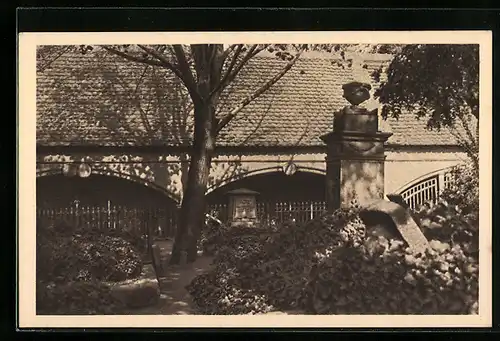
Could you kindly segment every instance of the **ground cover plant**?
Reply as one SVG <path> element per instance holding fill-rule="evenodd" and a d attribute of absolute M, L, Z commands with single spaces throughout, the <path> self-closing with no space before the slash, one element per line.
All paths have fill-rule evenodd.
<path fill-rule="evenodd" d="M 37 229 L 36 305 L 38 314 L 103 314 L 121 311 L 124 307 L 122 302 L 112 296 L 109 286 L 105 284 L 139 277 L 143 266 L 140 252 L 128 240 L 133 239 L 130 234 L 113 231 L 104 231 L 88 229 L 75 229 L 69 224 L 60 222 L 54 226 L 38 224 Z"/>

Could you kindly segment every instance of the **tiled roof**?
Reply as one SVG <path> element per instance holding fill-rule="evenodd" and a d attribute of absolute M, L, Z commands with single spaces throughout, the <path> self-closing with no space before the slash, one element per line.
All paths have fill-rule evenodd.
<path fill-rule="evenodd" d="M 103 52 L 92 52 L 84 55 L 77 53 L 67 53 L 61 56 L 46 69 L 37 73 L 37 144 L 44 145 L 182 145 L 188 144 L 192 135 L 191 107 L 184 89 L 170 73 L 164 70 L 129 62 Z M 351 68 L 341 68 L 329 54 L 305 54 L 283 78 L 264 94 L 246 107 L 218 136 L 218 146 L 322 146 L 319 136 L 331 131 L 333 124 L 333 112 L 348 104 L 342 96 L 342 84 L 356 79 Z M 270 56 L 263 55 L 253 59 L 243 68 L 235 81 L 222 95 L 219 107 L 220 114 L 226 113 L 283 67 L 284 62 Z M 391 119 L 381 124 L 381 129 L 394 133 L 388 143 L 406 145 L 447 145 L 455 143 L 454 138 L 445 131 L 439 132 L 425 130 L 425 121 L 416 119 L 413 115 L 402 115 L 399 120 Z M 375 56 L 365 60 L 367 74 L 388 61 Z"/>

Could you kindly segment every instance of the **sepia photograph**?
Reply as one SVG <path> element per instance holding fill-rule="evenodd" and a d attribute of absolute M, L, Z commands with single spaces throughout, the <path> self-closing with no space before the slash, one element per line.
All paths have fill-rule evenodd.
<path fill-rule="evenodd" d="M 196 325 L 195 317 L 216 318 L 220 327 L 233 315 L 261 321 L 288 319 L 287 326 L 322 318 L 322 326 L 329 326 L 328 317 L 366 316 L 392 327 L 395 314 L 409 322 L 424 316 L 428 322 L 487 326 L 491 317 L 491 231 L 490 212 L 491 168 L 491 34 L 477 31 L 454 34 L 445 32 L 410 35 L 381 34 L 378 41 L 369 34 L 358 34 L 349 39 L 337 39 L 343 32 L 307 34 L 308 39 L 289 34 L 209 34 L 157 35 L 153 33 L 131 34 L 33 34 L 20 37 L 20 80 L 20 121 L 20 139 L 20 162 L 30 162 L 20 177 L 27 201 L 20 201 L 20 209 L 32 211 L 19 221 L 20 304 L 32 323 L 47 325 L 69 318 L 67 327 L 90 316 L 127 326 L 113 316 L 165 326 L 182 316 L 188 325 Z M 227 324 L 245 326 L 247 319 Z"/>

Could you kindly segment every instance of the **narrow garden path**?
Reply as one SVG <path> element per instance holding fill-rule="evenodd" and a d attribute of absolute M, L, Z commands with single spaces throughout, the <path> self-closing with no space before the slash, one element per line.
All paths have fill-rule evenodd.
<path fill-rule="evenodd" d="M 185 286 L 191 282 L 193 278 L 210 269 L 212 264 L 212 257 L 199 255 L 198 259 L 193 263 L 181 266 L 175 266 L 165 265 L 165 276 L 160 279 L 160 285 L 161 295 L 158 303 L 152 306 L 135 310 L 129 314 L 140 315 L 163 315 L 178 314 L 183 315 L 196 314 L 195 306 L 188 292 L 186 291 Z M 171 241 L 157 241 L 156 243 L 159 247 L 161 251 L 161 256 L 163 264 L 167 264 L 168 260 L 170 256 L 173 242 Z"/>
<path fill-rule="evenodd" d="M 165 276 L 160 279 L 160 287 L 161 293 L 160 298 L 157 304 L 147 307 L 130 311 L 128 315 L 193 315 L 198 314 L 194 303 L 191 296 L 185 288 L 195 277 L 211 269 L 212 265 L 213 257 L 205 256 L 200 253 L 197 260 L 193 263 L 181 266 L 173 266 L 167 265 L 173 245 L 173 241 L 158 241 L 155 243 L 159 246 L 162 261 L 165 266 Z M 275 311 L 267 313 L 267 315 L 290 315 L 303 314 L 301 311 Z"/>

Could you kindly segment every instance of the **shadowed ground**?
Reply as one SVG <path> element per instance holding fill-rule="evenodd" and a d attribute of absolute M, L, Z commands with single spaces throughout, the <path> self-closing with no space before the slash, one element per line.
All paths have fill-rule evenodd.
<path fill-rule="evenodd" d="M 189 294 L 185 288 L 195 277 L 211 268 L 212 261 L 212 257 L 204 256 L 200 254 L 196 262 L 187 265 L 177 266 L 165 265 L 165 275 L 160 281 L 161 296 L 159 301 L 156 305 L 131 311 L 130 314 L 156 314 L 179 314 L 183 315 L 192 314 L 196 314 L 195 306 Z M 166 265 L 172 250 L 173 241 L 157 241 L 156 243 L 160 248 L 162 261 Z"/>
<path fill-rule="evenodd" d="M 213 257 L 205 256 L 200 253 L 199 257 L 194 263 L 182 266 L 178 266 L 165 265 L 165 275 L 160 281 L 161 296 L 157 304 L 145 308 L 130 310 L 129 315 L 193 315 L 200 314 L 196 311 L 196 307 L 190 295 L 185 288 L 195 277 L 211 269 Z M 156 244 L 160 247 L 162 260 L 163 264 L 167 264 L 173 245 L 173 241 L 157 241 Z M 266 314 L 275 315 L 304 314 L 299 311 L 274 311 Z"/>

